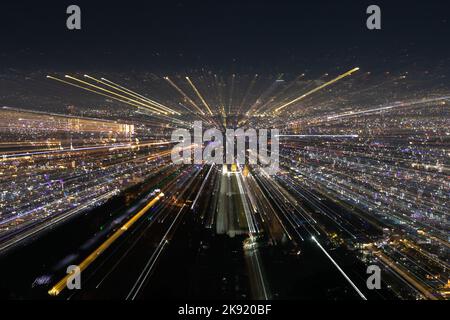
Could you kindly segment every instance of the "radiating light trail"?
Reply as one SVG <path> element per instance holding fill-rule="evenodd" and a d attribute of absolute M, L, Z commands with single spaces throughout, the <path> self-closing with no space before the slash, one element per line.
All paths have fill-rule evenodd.
<path fill-rule="evenodd" d="M 192 210 L 194 209 L 196 204 L 198 200 L 198 199 L 202 193 L 206 183 L 212 170 L 213 169 L 215 164 L 213 163 L 212 163 L 208 172 L 199 190 L 197 195 L 192 204 L 190 208 Z"/>
<path fill-rule="evenodd" d="M 136 214 L 131 218 L 119 229 L 110 237 L 95 250 L 84 260 L 79 264 L 80 272 L 84 270 L 93 262 L 114 242 L 124 233 L 155 204 L 165 195 L 161 193 L 154 198 L 143 208 Z M 60 292 L 67 286 L 67 282 L 73 274 L 68 274 L 56 284 L 53 288 L 48 291 L 48 294 L 54 296 L 59 295 Z"/>
<path fill-rule="evenodd" d="M 131 102 L 127 100 L 120 99 L 108 94 L 103 93 L 92 89 L 81 86 L 71 82 L 67 81 L 48 75 L 47 74 L 46 78 L 50 79 L 79 88 L 80 89 L 88 91 L 108 98 L 124 103 L 131 106 L 138 107 L 136 108 L 147 110 L 147 109 L 137 104 Z M 153 112 L 159 115 L 162 113 L 157 109 L 146 107 L 149 109 Z"/>
<path fill-rule="evenodd" d="M 109 93 L 112 93 L 113 95 L 108 94 L 92 89 L 67 81 L 48 75 L 47 78 L 66 84 L 100 95 L 126 104 L 137 108 L 146 112 L 152 111 L 152 117 L 158 118 L 162 120 L 180 124 L 186 125 L 186 122 L 182 121 L 170 116 L 168 111 L 161 110 L 161 107 L 157 108 L 151 105 L 142 103 L 133 99 L 129 97 L 118 94 L 111 91 L 94 85 L 76 78 L 67 75 L 64 77 L 74 80 L 78 82 L 83 83 Z M 98 80 L 94 78 L 97 82 Z"/>
<path fill-rule="evenodd" d="M 188 101 L 203 115 L 205 115 L 205 114 L 201 109 L 186 93 L 173 82 L 170 78 L 166 76 L 166 77 L 163 78 L 174 88 Z"/>
<path fill-rule="evenodd" d="M 131 90 L 117 84 L 104 78 L 101 78 L 101 80 L 95 78 L 86 74 L 83 76 L 89 79 L 90 79 L 107 86 L 124 93 L 150 104 L 157 108 L 159 108 L 172 114 L 176 114 L 180 115 L 180 113 L 175 111 L 174 110 L 159 103 L 151 99 L 137 93 Z"/>
<path fill-rule="evenodd" d="M 191 86 L 195 92 L 207 109 L 210 114 L 210 115 L 214 115 L 213 114 L 209 106 L 194 84 L 190 79 L 190 78 L 186 76 L 187 77 L 185 77 L 188 82 Z"/>
<path fill-rule="evenodd" d="M 133 102 L 133 103 L 138 104 L 144 107 L 144 108 L 148 108 L 152 110 L 156 110 L 157 112 L 162 113 L 166 115 L 169 113 L 165 111 L 157 108 L 148 104 L 149 103 L 143 103 L 134 99 L 131 98 L 117 93 L 107 89 L 98 86 L 69 75 L 65 75 L 66 78 L 70 79 L 100 90 L 121 98 L 122 99 L 126 99 Z"/>
<path fill-rule="evenodd" d="M 125 300 L 134 300 L 137 296 L 142 288 L 156 263 L 160 255 L 163 251 L 165 246 L 169 243 L 169 235 L 175 226 L 177 221 L 178 221 L 181 214 L 186 205 L 183 203 L 175 218 L 165 233 L 157 247 L 157 249 L 149 259 L 143 270 L 139 276 L 137 280 L 128 294 Z"/>
<path fill-rule="evenodd" d="M 329 116 L 325 119 L 330 120 L 352 116 L 364 114 L 368 114 L 385 111 L 401 107 L 413 106 L 418 104 L 422 104 L 440 101 L 446 100 L 450 100 L 450 96 L 443 96 L 445 97 L 440 97 L 428 99 L 424 99 L 416 101 L 411 102 L 399 103 L 387 106 L 365 110 L 357 111 L 353 111 L 347 112 L 340 114 Z"/>
<path fill-rule="evenodd" d="M 312 239 L 324 253 L 328 258 L 335 266 L 344 277 L 350 284 L 355 290 L 363 300 L 367 300 L 367 298 L 365 296 L 358 288 L 353 282 L 342 269 L 328 253 L 317 240 L 314 236 L 310 239 Z"/>
<path fill-rule="evenodd" d="M 245 104 L 247 100 L 249 95 L 253 88 L 256 82 L 258 76 L 256 73 L 255 75 L 252 79 L 249 85 L 244 94 L 240 104 L 239 103 L 239 108 L 237 112 L 237 114 L 241 114 L 241 110 L 242 108 Z"/>
<path fill-rule="evenodd" d="M 279 137 L 289 137 L 308 138 L 312 137 L 315 138 L 357 138 L 360 136 L 356 134 L 342 135 L 333 135 L 325 134 L 321 135 L 317 134 L 305 135 L 285 134 L 287 135 L 276 135 Z"/>
<path fill-rule="evenodd" d="M 310 95 L 346 77 L 359 70 L 358 66 L 348 71 L 329 81 L 319 86 L 292 100 L 275 109 L 275 112 L 278 112 L 290 105 L 301 100 Z"/>

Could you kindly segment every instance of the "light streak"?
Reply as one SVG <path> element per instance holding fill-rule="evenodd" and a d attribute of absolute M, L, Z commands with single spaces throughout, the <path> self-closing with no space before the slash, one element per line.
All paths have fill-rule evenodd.
<path fill-rule="evenodd" d="M 66 78 L 76 81 L 81 83 L 95 88 L 108 93 L 119 97 L 123 99 L 126 99 L 136 104 L 138 104 L 144 107 L 144 108 L 148 108 L 154 111 L 167 115 L 168 113 L 155 107 L 145 103 L 143 103 L 131 98 L 117 93 L 112 91 L 95 85 L 90 83 L 71 76 L 69 75 L 65 75 Z"/>
<path fill-rule="evenodd" d="M 182 212 L 185 207 L 185 204 L 183 204 L 169 227 L 158 245 L 157 249 L 149 259 L 143 270 L 127 296 L 126 300 L 130 299 L 133 300 L 136 298 L 151 272 L 158 259 L 160 255 L 163 251 L 165 246 L 169 243 L 168 237 L 170 233 L 174 227 L 180 216 Z"/>
<path fill-rule="evenodd" d="M 413 106 L 418 104 L 422 104 L 440 101 L 445 100 L 449 100 L 450 96 L 446 96 L 442 97 L 428 99 L 424 99 L 416 101 L 411 102 L 399 103 L 387 106 L 359 111 L 354 111 L 346 112 L 341 114 L 329 116 L 328 115 L 327 120 L 331 120 L 340 118 L 364 114 L 368 114 L 372 113 L 385 111 L 390 110 L 395 108 Z"/>
<path fill-rule="evenodd" d="M 84 270 L 92 263 L 108 248 L 124 233 L 139 219 L 157 202 L 165 195 L 161 193 L 154 198 L 143 208 L 136 214 L 131 218 L 119 229 L 110 237 L 104 242 L 95 250 L 84 260 L 79 264 L 80 272 Z M 67 282 L 73 274 L 68 274 L 63 278 L 53 287 L 48 292 L 48 294 L 54 296 L 59 295 L 62 290 L 67 287 Z"/>
<path fill-rule="evenodd" d="M 53 80 L 66 84 L 85 90 L 99 95 L 104 96 L 109 98 L 126 104 L 132 106 L 142 109 L 147 109 L 137 104 L 133 103 L 130 102 L 130 101 L 117 98 L 111 95 L 107 94 L 88 88 L 75 84 L 71 82 L 67 81 L 51 76 L 47 75 L 46 77 Z M 151 111 L 159 115 L 161 113 L 158 109 L 152 108 L 147 106 Z"/>
<path fill-rule="evenodd" d="M 284 135 L 276 135 L 279 137 L 289 137 L 308 138 L 312 137 L 315 138 L 358 138 L 359 136 L 358 134 L 340 135 L 331 135 L 327 134 L 319 135 L 321 134 L 303 135 L 288 134 Z"/>
<path fill-rule="evenodd" d="M 215 164 L 213 163 L 210 168 L 203 182 L 195 199 L 194 200 L 190 209 L 193 210 L 202 192 L 210 174 Z"/>
<path fill-rule="evenodd" d="M 334 265 L 344 277 L 350 284 L 355 290 L 363 300 L 367 300 L 367 299 L 364 295 L 353 282 L 342 269 L 336 262 L 328 253 L 317 240 L 314 236 L 310 239 L 312 239 L 324 253 L 327 257 Z"/>
<path fill-rule="evenodd" d="M 348 71 L 329 81 L 315 88 L 296 98 L 290 101 L 275 109 L 275 112 L 278 112 L 292 104 L 299 101 L 312 94 L 346 77 L 359 70 L 358 66 Z"/>
<path fill-rule="evenodd" d="M 207 109 L 210 114 L 210 115 L 214 115 L 213 114 L 210 108 L 203 97 L 202 96 L 194 84 L 190 79 L 190 78 L 186 76 L 187 77 L 185 77 L 188 82 L 191 86 L 195 92 Z"/>
<path fill-rule="evenodd" d="M 84 77 L 85 77 L 98 82 L 129 95 L 134 97 L 140 100 L 151 104 L 155 107 L 159 108 L 168 112 L 172 114 L 175 114 L 180 115 L 180 113 L 153 100 L 135 92 L 129 89 L 119 85 L 111 81 L 104 78 L 101 78 L 101 80 L 95 78 L 85 74 Z"/>
<path fill-rule="evenodd" d="M 173 82 L 170 78 L 166 76 L 166 77 L 163 78 L 174 88 L 188 101 L 203 115 L 205 115 L 205 114 L 201 109 L 186 93 Z"/>

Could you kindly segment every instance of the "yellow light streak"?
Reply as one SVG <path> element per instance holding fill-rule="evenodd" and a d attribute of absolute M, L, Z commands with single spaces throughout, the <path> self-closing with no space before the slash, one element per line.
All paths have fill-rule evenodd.
<path fill-rule="evenodd" d="M 85 90 L 114 100 L 142 109 L 147 109 L 139 105 L 132 103 L 127 100 L 120 99 L 115 97 L 98 91 L 75 84 L 71 82 L 67 81 L 48 75 L 46 77 L 53 80 L 66 84 Z M 162 114 L 156 109 L 151 108 L 151 111 L 159 115 Z"/>
<path fill-rule="evenodd" d="M 165 195 L 161 193 L 154 198 L 143 208 L 136 214 L 131 218 L 119 229 L 78 265 L 81 272 L 84 270 L 100 256 L 112 243 L 124 233 L 140 218 L 157 202 Z M 69 274 L 63 278 L 54 286 L 48 291 L 48 295 L 56 296 L 60 294 L 62 290 L 66 289 L 68 279 L 73 275 Z"/>
<path fill-rule="evenodd" d="M 115 83 L 107 79 L 103 78 L 100 80 L 86 74 L 83 76 L 89 79 L 90 79 L 119 91 L 129 95 L 136 98 L 140 100 L 151 104 L 155 107 L 160 108 L 172 114 L 176 114 L 180 115 L 180 113 L 153 100 L 142 95 L 122 86 Z"/>
<path fill-rule="evenodd" d="M 299 101 L 312 94 L 346 77 L 359 70 L 359 66 L 348 71 L 329 81 L 311 90 L 296 98 L 291 101 L 284 104 L 276 109 L 275 108 L 275 112 L 279 112 L 281 110 L 294 103 Z"/>
<path fill-rule="evenodd" d="M 190 79 L 190 78 L 186 76 L 187 77 L 185 77 L 188 82 L 191 86 L 195 92 L 207 109 L 210 114 L 210 115 L 214 115 L 213 114 L 210 108 L 203 97 L 202 96 L 194 84 Z"/>
<path fill-rule="evenodd" d="M 127 100 L 134 102 L 132 103 L 138 104 L 146 108 L 152 109 L 157 111 L 166 115 L 168 114 L 167 112 L 156 108 L 147 104 L 145 104 L 129 97 L 125 96 L 122 95 L 112 91 L 98 86 L 88 82 L 82 80 L 71 76 L 69 75 L 65 75 L 66 78 L 76 81 L 89 86 L 93 87 L 97 89 L 119 97 L 123 99 L 129 99 Z"/>
<path fill-rule="evenodd" d="M 205 114 L 197 104 L 180 88 L 168 77 L 167 76 L 163 78 L 170 83 L 170 85 L 174 88 L 188 101 L 203 115 L 205 115 Z"/>

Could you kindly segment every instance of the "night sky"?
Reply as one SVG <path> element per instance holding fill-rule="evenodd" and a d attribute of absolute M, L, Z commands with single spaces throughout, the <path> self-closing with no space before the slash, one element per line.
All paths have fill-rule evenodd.
<path fill-rule="evenodd" d="M 283 1 L 254 0 L 246 1 L 173 1 L 169 0 L 153 1 L 27 1 L 18 0 L 1 2 L 0 37 L 0 70 L 16 69 L 29 70 L 44 68 L 56 69 L 99 69 L 107 71 L 122 71 L 140 69 L 171 71 L 182 71 L 187 68 L 210 68 L 230 72 L 246 70 L 276 72 L 308 70 L 322 72 L 330 68 L 345 68 L 356 66 L 375 68 L 389 68 L 401 65 L 436 63 L 450 58 L 450 4 L 446 1 Z M 69 31 L 66 27 L 66 7 L 71 4 L 80 5 L 82 12 L 82 31 Z M 382 30 L 369 31 L 366 27 L 366 7 L 371 4 L 378 4 L 382 11 Z"/>

